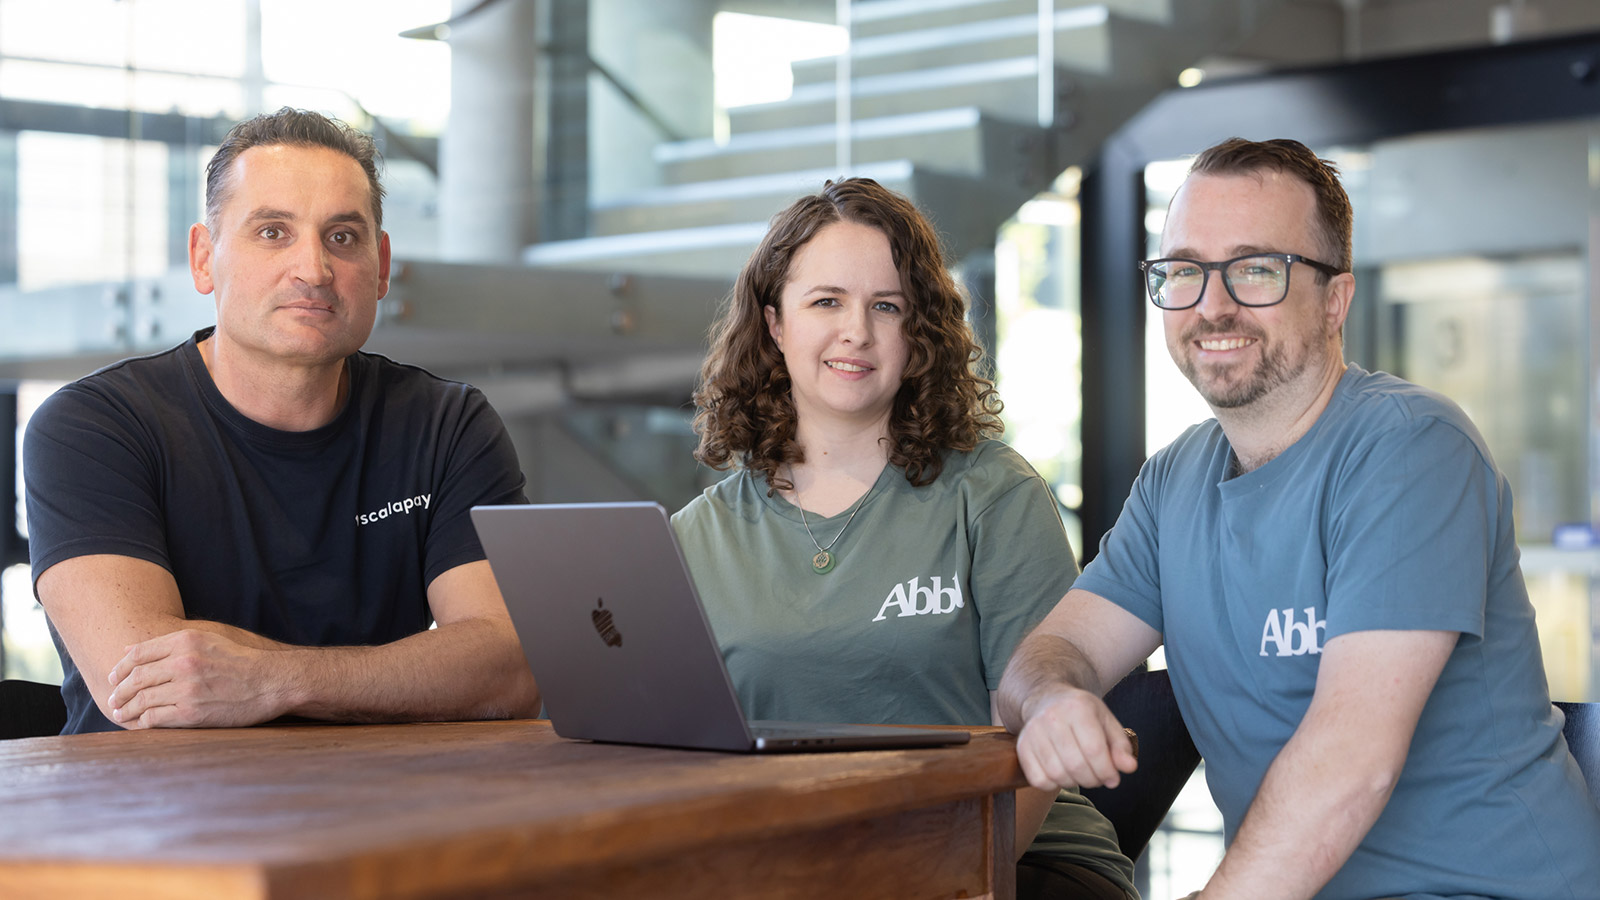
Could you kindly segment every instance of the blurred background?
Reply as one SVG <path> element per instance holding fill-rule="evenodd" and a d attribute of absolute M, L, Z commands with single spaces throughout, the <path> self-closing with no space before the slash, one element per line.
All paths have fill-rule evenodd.
<path fill-rule="evenodd" d="M 1595 276 L 1600 264 L 1600 3 L 1589 0 L 323 0 L 0 0 L 0 428 L 18 435 L 0 444 L 0 518 L 0 669 L 7 678 L 59 680 L 59 669 L 30 586 L 17 451 L 30 411 L 57 386 L 118 358 L 173 346 L 214 318 L 186 274 L 186 229 L 201 215 L 203 166 L 228 126 L 283 104 L 326 112 L 378 135 L 397 272 L 369 348 L 480 386 L 511 426 L 534 501 L 653 499 L 674 510 L 719 476 L 693 463 L 688 401 L 713 313 L 774 212 L 831 177 L 865 174 L 913 197 L 940 229 L 1006 401 L 1007 439 L 1051 481 L 1078 552 L 1090 558 L 1146 456 L 1210 413 L 1170 362 L 1133 266 L 1151 251 L 1188 156 L 1227 136 L 1298 138 L 1339 163 L 1356 207 L 1357 298 L 1345 339 L 1348 359 L 1445 391 L 1478 422 L 1516 494 L 1519 534 L 1555 698 L 1597 699 L 1600 460 Z M 1200 886 L 1221 854 L 1220 824 L 1199 773 L 1139 865 L 1149 895 L 1181 894 Z"/>

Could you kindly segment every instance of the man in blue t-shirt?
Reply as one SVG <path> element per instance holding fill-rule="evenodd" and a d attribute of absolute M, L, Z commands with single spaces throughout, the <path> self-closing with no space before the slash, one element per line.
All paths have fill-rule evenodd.
<path fill-rule="evenodd" d="M 1169 208 L 1159 258 L 1142 263 L 1149 296 L 1161 311 L 1169 352 L 1215 413 L 1148 460 L 1099 555 L 1053 612 L 1016 650 L 1002 681 L 997 702 L 1033 786 L 1114 786 L 1136 766 L 1128 740 L 1099 696 L 1163 643 L 1182 714 L 1207 764 L 1207 780 L 1224 818 L 1228 850 L 1201 896 L 1208 898 L 1593 898 L 1600 885 L 1600 818 L 1561 734 L 1561 715 L 1551 704 L 1513 530 L 1510 492 L 1475 427 L 1455 405 L 1436 393 L 1343 362 L 1341 332 L 1352 299 L 1351 208 L 1334 167 L 1297 142 L 1229 140 L 1200 154 Z"/>
<path fill-rule="evenodd" d="M 190 228 L 190 269 L 198 292 L 214 295 L 218 322 L 173 350 L 116 364 L 58 390 L 31 419 L 24 450 L 34 586 L 62 655 L 69 733 L 124 728 L 250 725 L 288 715 L 346 721 L 444 720 L 537 714 L 538 692 L 467 512 L 473 504 L 523 502 L 523 478 L 504 426 L 478 391 L 361 351 L 389 284 L 390 241 L 381 227 L 381 193 L 372 138 L 322 116 L 288 108 L 236 125 L 207 166 L 205 221 Z"/>

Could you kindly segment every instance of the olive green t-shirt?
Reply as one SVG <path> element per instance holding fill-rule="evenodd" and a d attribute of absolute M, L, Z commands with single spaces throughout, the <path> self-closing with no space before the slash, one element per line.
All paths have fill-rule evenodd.
<path fill-rule="evenodd" d="M 916 489 L 898 467 L 886 466 L 846 528 L 851 509 L 827 518 L 808 515 L 769 490 L 763 475 L 740 469 L 690 502 L 671 519 L 742 705 L 751 719 L 892 724 L 988 725 L 991 721 L 990 698 L 1017 643 L 1065 594 L 1078 572 L 1048 485 L 1021 456 L 999 441 L 983 441 L 970 453 L 948 452 L 942 474 L 933 484 Z M 1132 864 L 1118 852 L 1112 825 L 1077 793 L 1062 792 L 1032 849 L 1096 869 L 1132 893 Z M 813 538 L 837 558 L 832 572 L 813 571 Z"/>

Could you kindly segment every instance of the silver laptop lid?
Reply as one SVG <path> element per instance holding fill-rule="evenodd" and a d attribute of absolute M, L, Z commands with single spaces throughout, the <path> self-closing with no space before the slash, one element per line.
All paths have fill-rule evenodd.
<path fill-rule="evenodd" d="M 666 510 L 655 502 L 474 507 L 470 512 L 556 732 L 566 738 L 730 750 L 747 750 L 754 744 L 718 648 L 668 523 Z"/>

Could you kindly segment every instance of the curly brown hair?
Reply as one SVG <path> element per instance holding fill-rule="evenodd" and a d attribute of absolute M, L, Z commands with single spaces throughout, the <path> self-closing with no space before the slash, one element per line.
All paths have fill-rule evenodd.
<path fill-rule="evenodd" d="M 929 222 L 909 200 L 866 177 L 827 181 L 820 193 L 802 198 L 773 218 L 767 234 L 742 270 L 710 333 L 710 347 L 694 397 L 697 410 L 693 426 L 701 438 L 694 458 L 716 470 L 739 464 L 765 475 L 770 491 L 792 489 L 792 483 L 778 474 L 783 465 L 805 461 L 803 450 L 796 441 L 797 417 L 784 358 L 769 333 L 763 309 L 769 306 L 781 316 L 781 297 L 795 254 L 823 228 L 842 220 L 875 228 L 886 235 L 907 302 L 902 324 L 910 353 L 888 422 L 889 462 L 903 469 L 911 485 L 929 485 L 941 474 L 945 450 L 971 451 L 979 439 L 1000 433 L 1001 402 L 990 381 L 975 373 L 983 354 L 965 317 L 965 299 L 946 266 L 937 235 Z"/>

